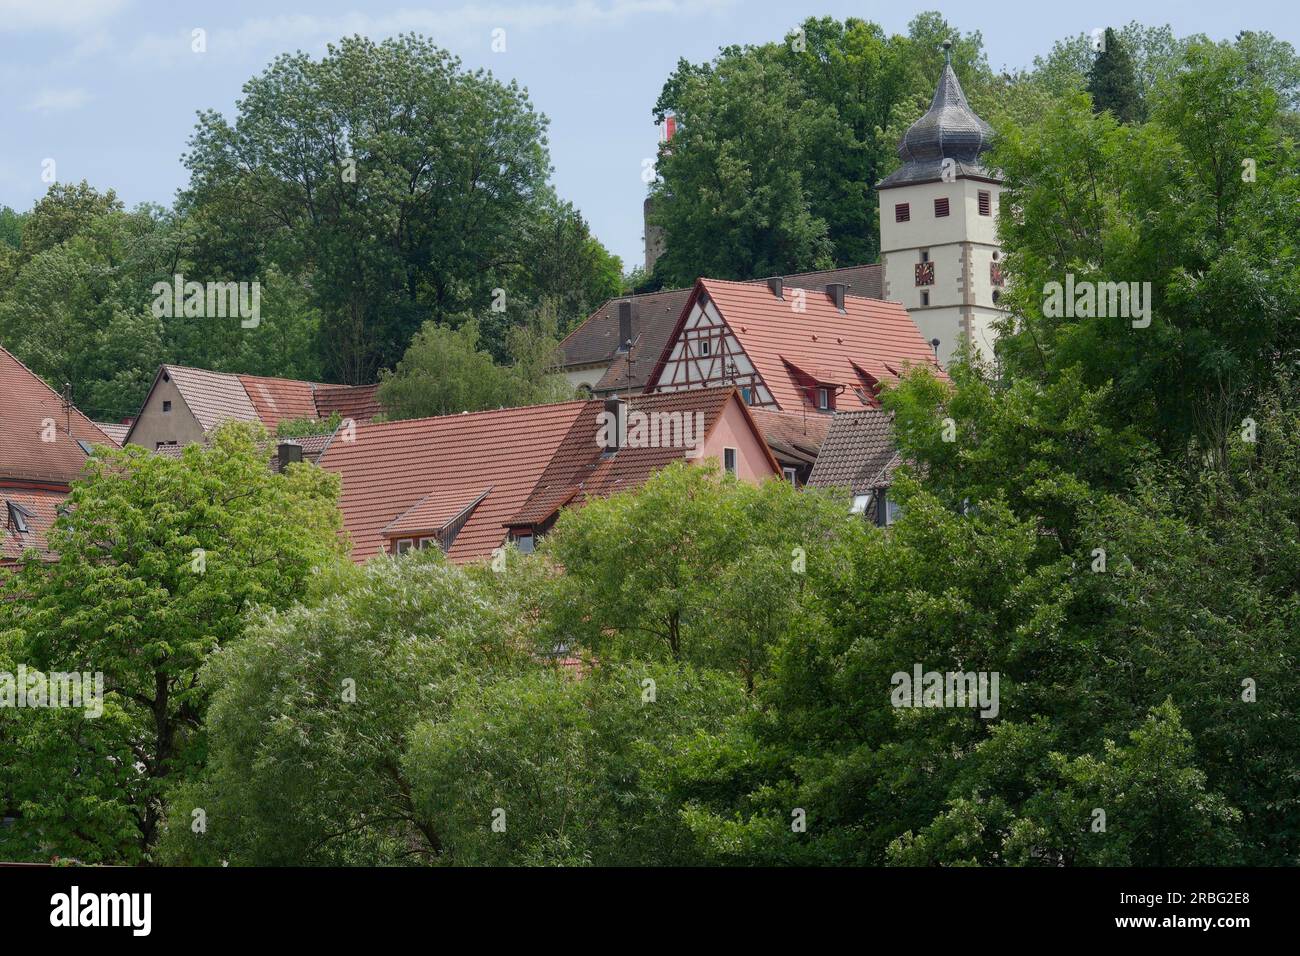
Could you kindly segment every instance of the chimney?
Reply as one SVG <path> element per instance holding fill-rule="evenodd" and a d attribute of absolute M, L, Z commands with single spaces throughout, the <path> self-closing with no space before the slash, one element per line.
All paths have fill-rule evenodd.
<path fill-rule="evenodd" d="M 617 351 L 621 353 L 629 351 L 632 337 L 632 303 L 628 301 L 618 302 L 618 346 Z"/>
<path fill-rule="evenodd" d="M 768 278 L 767 283 L 768 287 L 777 299 L 783 299 L 783 277 L 777 276 Z"/>
<path fill-rule="evenodd" d="M 847 286 L 845 283 L 829 283 L 826 287 L 826 291 L 828 296 L 832 301 L 839 312 L 843 313 L 846 311 L 844 302 Z"/>
<path fill-rule="evenodd" d="M 295 442 L 285 441 L 277 444 L 276 471 L 280 473 L 284 472 L 290 463 L 300 463 L 303 459 L 303 450 L 301 445 Z"/>
<path fill-rule="evenodd" d="M 627 404 L 625 400 L 614 397 L 605 400 L 604 407 L 606 426 L 604 430 L 605 437 L 604 452 L 609 455 L 617 452 L 625 443 L 627 424 Z M 608 426 L 612 423 L 613 427 Z"/>

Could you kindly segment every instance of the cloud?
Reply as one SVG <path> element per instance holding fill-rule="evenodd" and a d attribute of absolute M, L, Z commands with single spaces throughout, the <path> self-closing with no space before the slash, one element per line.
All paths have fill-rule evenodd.
<path fill-rule="evenodd" d="M 46 88 L 39 91 L 33 101 L 27 105 L 26 110 L 47 113 L 79 109 L 88 102 L 90 97 L 86 89 L 78 88 L 56 89 Z"/>
<path fill-rule="evenodd" d="M 0 0 L 0 32 L 50 31 L 69 32 L 78 32 L 98 27 L 106 19 L 125 7 L 127 0 Z"/>
<path fill-rule="evenodd" d="M 550 28 L 613 28 L 641 18 L 673 19 L 716 12 L 734 7 L 737 0 L 570 0 L 563 2 L 536 4 L 465 4 L 448 10 L 406 9 L 378 15 L 358 11 L 332 16 L 293 14 L 248 19 L 235 28 L 207 29 L 207 52 L 224 60 L 245 56 L 260 56 L 268 50 L 321 48 L 326 43 L 355 33 L 378 39 L 410 31 L 426 34 L 442 45 L 482 43 L 486 48 L 492 30 L 498 27 L 525 32 Z M 129 57 L 138 64 L 166 65 L 192 54 L 190 29 L 168 34 L 151 34 L 140 38 Z"/>

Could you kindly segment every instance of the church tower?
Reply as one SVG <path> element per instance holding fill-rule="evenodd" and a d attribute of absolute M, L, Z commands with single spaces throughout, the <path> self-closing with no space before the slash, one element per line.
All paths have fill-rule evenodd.
<path fill-rule="evenodd" d="M 907 130 L 897 151 L 903 165 L 878 184 L 883 297 L 903 304 L 927 340 L 938 339 L 937 354 L 945 366 L 958 351 L 962 338 L 969 341 L 979 356 L 993 359 L 993 321 L 998 315 L 1003 269 L 995 230 L 1003 181 L 981 163 L 981 156 L 989 147 L 994 131 L 972 111 L 951 65 L 951 42 L 945 42 L 945 64 L 930 109 Z"/>

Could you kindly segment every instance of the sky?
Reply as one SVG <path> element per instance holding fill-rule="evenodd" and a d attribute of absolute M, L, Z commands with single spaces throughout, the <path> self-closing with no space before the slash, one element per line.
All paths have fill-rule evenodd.
<path fill-rule="evenodd" d="M 357 32 L 377 40 L 411 30 L 426 35 L 461 58 L 467 68 L 488 68 L 497 78 L 517 80 L 551 122 L 549 137 L 555 189 L 580 209 L 598 238 L 630 268 L 642 261 L 642 160 L 654 156 L 658 136 L 650 110 L 679 56 L 697 63 L 709 59 L 723 46 L 777 40 L 807 16 L 860 17 L 878 22 L 889 32 L 903 32 L 915 13 L 936 8 L 961 32 L 982 31 L 990 65 L 996 69 L 1027 67 L 1057 39 L 1136 19 L 1149 25 L 1170 24 L 1177 34 L 1203 33 L 1220 40 L 1245 29 L 1266 30 L 1300 48 L 1300 6 L 1293 0 L 1253 0 L 1248 4 L 1201 1 L 1109 0 L 1064 4 L 1027 0 L 848 2 L 837 0 L 444 0 L 428 3 L 316 0 L 204 3 L 133 0 L 0 0 L 0 204 L 27 210 L 49 186 L 41 177 L 49 159 L 59 182 L 87 180 L 102 191 L 112 187 L 129 206 L 145 201 L 168 205 L 187 179 L 181 160 L 198 110 L 214 109 L 233 117 L 242 84 L 281 52 L 323 53 L 328 42 Z M 191 49 L 195 29 L 205 30 L 206 53 Z M 504 30 L 504 51 L 492 50 L 495 30 Z"/>

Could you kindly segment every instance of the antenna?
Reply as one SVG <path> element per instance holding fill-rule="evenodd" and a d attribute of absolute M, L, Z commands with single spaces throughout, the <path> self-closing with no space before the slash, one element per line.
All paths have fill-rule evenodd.
<path fill-rule="evenodd" d="M 71 436 L 71 415 L 72 403 L 71 401 L 72 387 L 70 383 L 65 382 L 61 399 L 65 417 L 65 431 Z"/>

